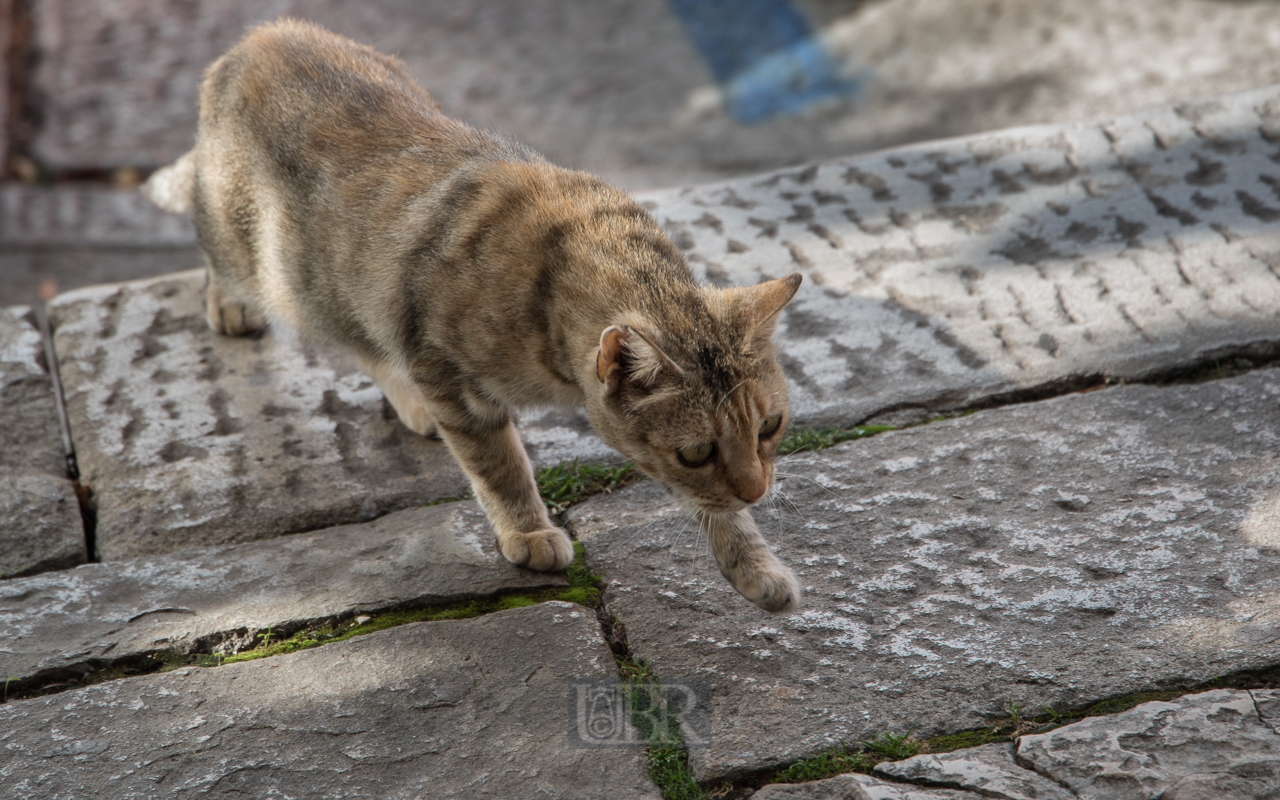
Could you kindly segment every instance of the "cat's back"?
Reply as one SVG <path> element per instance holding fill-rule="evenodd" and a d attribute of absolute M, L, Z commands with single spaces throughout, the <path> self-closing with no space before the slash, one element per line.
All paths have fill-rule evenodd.
<path fill-rule="evenodd" d="M 256 27 L 209 68 L 202 87 L 200 105 L 200 143 L 206 146 L 240 150 L 258 148 L 269 151 L 289 172 L 312 171 L 334 161 L 359 164 L 361 153 L 373 157 L 389 151 L 401 153 L 416 146 L 444 167 L 496 144 L 464 125 L 441 114 L 428 94 L 414 81 L 400 61 L 307 22 L 283 19 Z"/>

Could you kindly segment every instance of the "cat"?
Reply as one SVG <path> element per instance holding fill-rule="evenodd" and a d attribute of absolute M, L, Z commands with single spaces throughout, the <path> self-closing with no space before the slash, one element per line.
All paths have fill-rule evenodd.
<path fill-rule="evenodd" d="M 802 283 L 798 274 L 729 290 L 697 285 L 683 257 L 649 214 L 623 192 L 588 174 L 556 167 L 528 148 L 445 116 L 399 61 L 306 22 L 284 19 L 256 27 L 209 68 L 202 84 L 194 149 L 148 179 L 143 193 L 168 212 L 192 211 L 207 266 L 207 317 L 212 329 L 227 335 L 251 334 L 271 321 L 349 347 L 410 430 L 442 438 L 468 476 L 508 561 L 536 570 L 563 570 L 573 558 L 570 538 L 549 519 L 511 414 L 520 407 L 582 407 L 602 440 L 666 486 L 698 517 L 723 576 L 747 599 L 771 613 L 795 609 L 801 594 L 794 574 L 771 552 L 747 509 L 774 485 L 774 456 L 788 424 L 787 388 L 771 340 L 777 318 Z"/>

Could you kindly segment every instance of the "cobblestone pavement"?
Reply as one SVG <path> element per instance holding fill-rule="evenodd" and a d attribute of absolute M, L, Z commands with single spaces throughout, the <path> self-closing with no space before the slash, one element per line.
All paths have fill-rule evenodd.
<path fill-rule="evenodd" d="M 584 552 L 567 577 L 527 573 L 500 561 L 488 527 L 441 448 L 401 431 L 375 390 L 343 358 L 273 334 L 243 341 L 214 337 L 199 324 L 198 275 L 187 273 L 67 292 L 49 303 L 50 341 L 26 307 L 0 315 L 0 555 L 1 797 L 32 798 L 230 794 L 323 797 L 658 797 L 694 782 L 716 796 L 892 798 L 1260 798 L 1280 793 L 1280 469 L 1280 237 L 1280 86 L 1077 125 L 1017 129 L 642 196 L 706 280 L 732 286 L 799 269 L 807 280 L 778 328 L 800 430 L 891 421 L 898 430 L 787 456 L 778 494 L 756 511 L 762 528 L 804 584 L 805 604 L 790 615 L 765 615 L 723 582 L 690 523 L 657 485 L 643 481 L 573 504 L 563 517 Z M 576 416 L 528 415 L 521 426 L 540 465 L 608 456 Z M 79 473 L 65 470 L 55 376 Z M 861 744 L 891 759 L 854 762 Z M 935 751 L 909 757 L 907 734 Z M 821 763 L 866 769 L 836 778 Z M 628 701 L 613 688 L 621 677 L 637 687 Z"/>

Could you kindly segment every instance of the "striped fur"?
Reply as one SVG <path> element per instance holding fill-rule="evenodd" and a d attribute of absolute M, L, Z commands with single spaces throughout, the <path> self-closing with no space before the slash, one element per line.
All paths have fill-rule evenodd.
<path fill-rule="evenodd" d="M 284 20 L 256 28 L 208 69 L 202 89 L 195 149 L 147 183 L 147 195 L 168 210 L 192 207 L 209 270 L 208 317 L 216 331 L 244 334 L 273 321 L 353 349 L 409 427 L 424 435 L 440 434 L 469 476 L 509 560 L 538 570 L 563 569 L 572 557 L 569 538 L 548 519 L 510 412 L 528 406 L 584 407 L 603 440 L 667 485 L 702 518 L 722 572 L 749 599 L 772 612 L 793 608 L 800 595 L 794 577 L 768 549 L 746 509 L 773 485 L 773 455 L 786 427 L 787 392 L 770 340 L 775 318 L 799 287 L 800 275 L 726 291 L 696 284 L 682 256 L 647 213 L 625 194 L 589 174 L 557 168 L 526 147 L 444 117 L 398 61 L 306 23 Z M 715 455 L 696 468 L 680 462 L 680 450 L 712 442 Z M 761 425 L 780 415 L 778 431 L 760 437 Z"/>

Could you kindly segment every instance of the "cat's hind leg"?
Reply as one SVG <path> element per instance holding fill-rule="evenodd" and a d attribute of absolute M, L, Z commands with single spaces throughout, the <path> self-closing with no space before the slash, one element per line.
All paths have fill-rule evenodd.
<path fill-rule="evenodd" d="M 361 356 L 357 358 L 363 370 L 383 392 L 385 396 L 395 410 L 402 423 L 411 430 L 425 437 L 434 437 L 437 433 L 436 421 L 428 408 L 422 392 L 407 378 L 401 375 L 399 371 L 384 362 L 378 361 Z"/>
<path fill-rule="evenodd" d="M 211 266 L 208 270 L 208 284 L 206 294 L 206 314 L 209 325 L 216 332 L 230 336 L 243 336 L 257 332 L 266 326 L 266 317 L 252 304 L 232 296 L 218 279 L 216 272 Z"/>

